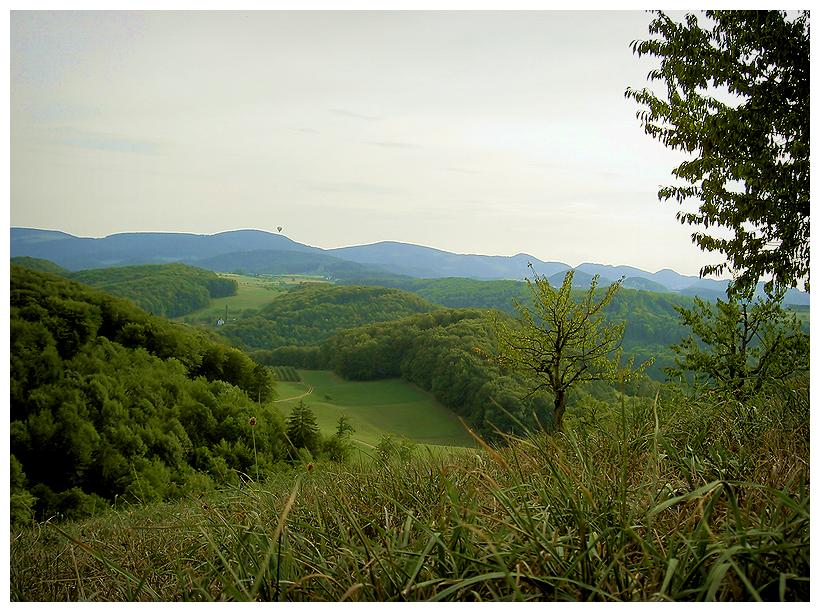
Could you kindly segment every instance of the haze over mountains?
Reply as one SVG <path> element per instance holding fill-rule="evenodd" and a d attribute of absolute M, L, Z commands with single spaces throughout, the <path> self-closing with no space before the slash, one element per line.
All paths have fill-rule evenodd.
<path fill-rule="evenodd" d="M 46 259 L 70 270 L 131 265 L 182 262 L 220 272 L 242 271 L 257 274 L 315 273 L 349 281 L 364 280 L 393 275 L 421 278 L 462 277 L 482 280 L 523 279 L 530 274 L 529 262 L 537 273 L 559 284 L 571 266 L 561 262 L 546 262 L 522 253 L 510 257 L 452 253 L 424 246 L 387 241 L 366 245 L 326 249 L 301 244 L 282 235 L 256 230 L 239 230 L 210 235 L 183 233 L 120 233 L 101 238 L 84 238 L 57 231 L 11 227 L 10 257 L 26 256 Z M 592 275 L 599 274 L 603 284 L 625 276 L 624 286 L 644 290 L 695 295 L 710 299 L 724 295 L 727 282 L 682 275 L 672 270 L 666 269 L 653 273 L 633 267 L 586 263 L 575 267 L 574 284 L 588 287 Z M 786 304 L 804 305 L 809 303 L 809 294 L 790 288 L 785 299 Z"/>

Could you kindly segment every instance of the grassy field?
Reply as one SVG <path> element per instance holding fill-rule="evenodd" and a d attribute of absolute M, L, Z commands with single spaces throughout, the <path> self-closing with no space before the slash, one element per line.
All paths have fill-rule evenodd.
<path fill-rule="evenodd" d="M 454 414 L 435 400 L 432 395 L 411 384 L 399 379 L 362 382 L 347 381 L 328 371 L 316 371 L 298 370 L 303 382 L 279 382 L 277 406 L 286 417 L 300 399 L 312 409 L 323 434 L 333 434 L 339 416 L 345 415 L 355 430 L 352 439 L 368 448 L 376 445 L 382 436 L 388 433 L 408 438 L 420 444 L 440 446 L 473 447 L 475 443 Z"/>
<path fill-rule="evenodd" d="M 220 317 L 224 318 L 227 305 L 229 319 L 248 309 L 256 310 L 260 309 L 272 301 L 276 295 L 291 286 L 306 283 L 324 283 L 329 282 L 319 277 L 300 275 L 264 276 L 253 276 L 225 273 L 219 273 L 220 277 L 236 280 L 238 285 L 237 295 L 212 299 L 210 305 L 204 308 L 188 314 L 178 319 L 190 322 L 216 321 Z"/>

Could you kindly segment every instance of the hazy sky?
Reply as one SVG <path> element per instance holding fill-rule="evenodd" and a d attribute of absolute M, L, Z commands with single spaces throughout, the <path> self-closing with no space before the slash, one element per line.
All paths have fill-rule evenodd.
<path fill-rule="evenodd" d="M 11 18 L 11 225 L 61 230 L 80 236 L 102 236 L 123 231 L 172 231 L 210 233 L 247 227 L 281 232 L 295 240 L 324 248 L 391 240 L 421 244 L 455 252 L 508 255 L 524 252 L 543 260 L 627 264 L 653 271 L 668 267 L 692 275 L 715 257 L 702 254 L 675 218 L 676 204 L 657 202 L 657 187 L 668 182 L 679 157 L 645 135 L 635 117 L 636 105 L 623 97 L 626 86 L 644 86 L 651 62 L 633 57 L 629 42 L 646 37 L 650 16 L 642 12 L 272 12 L 13 12 Z"/>

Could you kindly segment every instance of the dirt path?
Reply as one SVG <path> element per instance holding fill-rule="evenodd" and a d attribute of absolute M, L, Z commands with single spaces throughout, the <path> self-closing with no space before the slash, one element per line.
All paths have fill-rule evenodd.
<path fill-rule="evenodd" d="M 311 385 L 305 393 L 296 396 L 274 400 L 274 403 L 282 402 L 287 401 L 299 399 L 303 398 L 309 395 L 313 392 L 314 389 Z"/>

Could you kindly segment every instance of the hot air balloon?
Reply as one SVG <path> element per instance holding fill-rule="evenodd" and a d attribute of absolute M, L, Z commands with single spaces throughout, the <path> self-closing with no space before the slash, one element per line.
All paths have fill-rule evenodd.
<path fill-rule="evenodd" d="M 277 228 L 278 232 L 281 232 L 282 230 L 282 226 L 278 226 Z"/>

